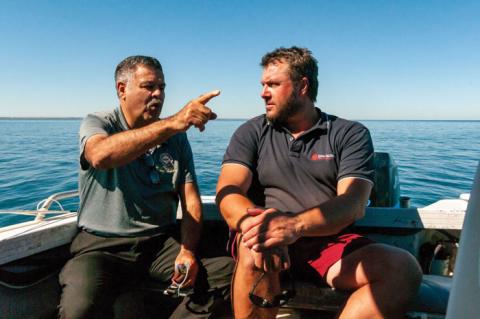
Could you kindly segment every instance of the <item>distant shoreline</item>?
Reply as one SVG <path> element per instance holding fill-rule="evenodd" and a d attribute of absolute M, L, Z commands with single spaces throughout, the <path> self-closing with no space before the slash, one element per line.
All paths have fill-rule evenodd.
<path fill-rule="evenodd" d="M 357 121 L 396 121 L 425 122 L 479 122 L 480 119 L 476 120 L 466 119 L 437 119 L 433 120 L 425 119 L 351 119 Z M 0 117 L 0 121 L 19 120 L 30 120 L 34 121 L 39 120 L 82 120 L 84 117 Z M 249 118 L 217 118 L 216 121 L 247 121 Z"/>

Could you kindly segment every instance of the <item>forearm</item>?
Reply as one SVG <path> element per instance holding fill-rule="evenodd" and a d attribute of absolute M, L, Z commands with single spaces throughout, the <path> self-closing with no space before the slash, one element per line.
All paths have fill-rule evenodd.
<path fill-rule="evenodd" d="M 201 216 L 192 216 L 188 213 L 183 215 L 181 223 L 181 247 L 192 252 L 195 252 L 198 246 L 201 237 L 203 224 Z"/>
<path fill-rule="evenodd" d="M 141 128 L 129 130 L 109 136 L 99 141 L 88 150 L 89 157 L 88 160 L 95 168 L 107 169 L 124 165 L 131 162 L 151 148 L 162 143 L 175 134 L 179 132 L 170 118 L 163 120 L 159 120 L 151 124 Z"/>
<path fill-rule="evenodd" d="M 241 225 L 244 220 L 249 216 L 246 209 L 255 207 L 254 203 L 250 200 L 238 190 L 238 192 L 232 193 L 227 195 L 217 204 L 222 215 L 225 220 L 230 228 L 241 232 Z"/>
<path fill-rule="evenodd" d="M 297 230 L 301 237 L 308 236 L 327 236 L 336 234 L 349 225 L 353 223 L 358 219 L 363 216 L 365 208 L 365 204 L 356 197 L 349 194 L 342 194 L 318 206 L 302 212 L 297 215 Z"/>
<path fill-rule="evenodd" d="M 181 247 L 194 253 L 198 246 L 202 234 L 203 216 L 201 200 L 196 185 L 190 184 L 185 186 L 190 190 L 185 193 L 185 201 L 182 201 L 182 210 L 181 233 Z"/>
<path fill-rule="evenodd" d="M 255 207 L 254 203 L 247 197 L 247 190 L 248 190 L 252 180 L 252 175 L 249 169 L 243 165 L 230 163 L 223 165 L 221 171 L 217 185 L 216 194 L 216 203 L 223 217 L 230 228 L 239 231 L 244 220 L 248 217 L 247 209 Z"/>

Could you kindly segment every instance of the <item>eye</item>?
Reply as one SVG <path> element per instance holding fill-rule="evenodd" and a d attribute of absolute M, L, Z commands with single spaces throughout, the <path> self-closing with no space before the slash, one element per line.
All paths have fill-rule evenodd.
<path fill-rule="evenodd" d="M 261 83 L 262 87 L 267 86 L 269 88 L 274 88 L 278 86 L 278 83 L 274 82 L 263 82 L 265 83 Z"/>
<path fill-rule="evenodd" d="M 274 88 L 278 86 L 279 84 L 275 82 L 271 82 L 267 83 L 267 86 L 270 88 Z"/>
<path fill-rule="evenodd" d="M 152 91 L 153 91 L 155 86 L 152 84 L 143 84 L 141 87 L 147 90 Z"/>

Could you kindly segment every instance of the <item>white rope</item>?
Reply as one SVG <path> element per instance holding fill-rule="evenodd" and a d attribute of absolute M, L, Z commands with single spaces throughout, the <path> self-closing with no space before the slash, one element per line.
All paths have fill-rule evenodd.
<path fill-rule="evenodd" d="M 37 212 L 27 211 L 21 211 L 23 212 L 15 211 L 0 211 L 0 214 L 7 214 L 18 215 L 35 216 L 37 215 Z"/>
<path fill-rule="evenodd" d="M 58 200 L 54 199 L 51 199 L 52 202 L 57 204 L 62 212 L 63 210 L 64 212 L 64 208 L 63 207 Z M 37 204 L 36 210 L 39 210 L 43 203 L 44 204 L 48 199 L 49 201 L 48 197 L 47 199 L 45 199 L 41 201 Z"/>

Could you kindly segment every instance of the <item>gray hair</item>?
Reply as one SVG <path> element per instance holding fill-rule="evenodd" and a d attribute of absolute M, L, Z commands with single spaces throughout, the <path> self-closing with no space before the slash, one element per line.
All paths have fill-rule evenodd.
<path fill-rule="evenodd" d="M 159 61 L 155 58 L 147 56 L 135 55 L 137 56 L 131 56 L 126 58 L 119 63 L 116 68 L 115 73 L 115 83 L 120 81 L 127 82 L 131 76 L 136 70 L 139 65 L 150 67 L 163 73 L 162 67 Z"/>

